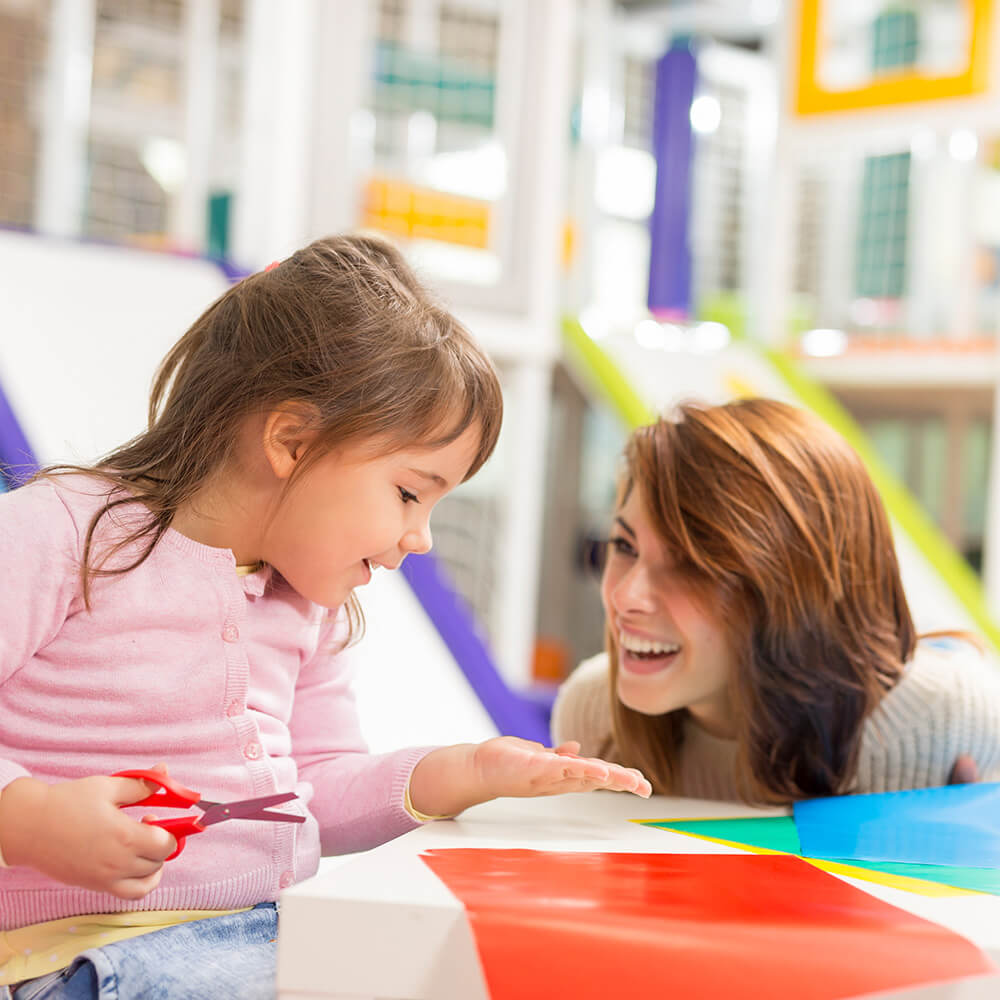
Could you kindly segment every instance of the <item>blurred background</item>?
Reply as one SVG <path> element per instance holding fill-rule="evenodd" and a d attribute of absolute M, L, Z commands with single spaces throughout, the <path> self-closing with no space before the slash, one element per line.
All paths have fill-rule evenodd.
<path fill-rule="evenodd" d="M 1000 308 L 1000 102 L 996 5 L 988 0 L 107 0 L 0 0 L 0 414 L 0 457 L 11 469 L 27 461 L 90 460 L 142 429 L 151 374 L 167 347 L 229 282 L 326 233 L 362 228 L 388 233 L 493 354 L 504 381 L 508 412 L 499 452 L 482 473 L 441 503 L 434 519 L 437 563 L 461 610 L 427 611 L 456 661 L 462 659 L 443 619 L 467 616 L 476 651 L 517 696 L 535 700 L 604 641 L 597 585 L 587 570 L 593 541 L 607 534 L 619 454 L 628 430 L 680 399 L 769 394 L 815 408 L 861 450 L 892 511 L 910 596 L 922 627 L 970 626 L 997 642 L 994 616 L 1000 607 L 1000 499 L 993 486 Z"/>

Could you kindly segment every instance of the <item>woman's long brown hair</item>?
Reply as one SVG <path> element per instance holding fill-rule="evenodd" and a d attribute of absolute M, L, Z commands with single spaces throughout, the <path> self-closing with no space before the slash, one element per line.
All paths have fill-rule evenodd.
<path fill-rule="evenodd" d="M 735 665 L 729 690 L 737 726 L 739 784 L 750 801 L 781 802 L 849 791 L 856 767 L 863 721 L 900 676 L 917 640 L 903 589 L 889 523 L 884 506 L 859 457 L 840 436 L 812 414 L 774 400 L 747 399 L 721 406 L 683 405 L 676 418 L 639 429 L 628 442 L 621 496 L 637 489 L 654 528 L 702 601 L 726 630 Z M 628 762 L 644 769 L 658 791 L 669 793 L 675 786 L 685 710 L 649 717 L 625 707 L 614 695 L 618 668 L 616 637 L 607 632 L 617 742 Z"/>
<path fill-rule="evenodd" d="M 178 511 L 234 459 L 238 435 L 248 417 L 291 403 L 314 415 L 313 428 L 319 431 L 296 475 L 333 448 L 374 439 L 386 452 L 417 444 L 434 447 L 456 440 L 470 425 L 479 427 L 479 447 L 467 477 L 479 469 L 495 448 L 502 417 L 502 391 L 493 365 L 456 318 L 434 301 L 394 246 L 372 236 L 344 235 L 317 240 L 275 266 L 239 282 L 213 303 L 170 350 L 154 378 L 147 430 L 91 466 L 57 466 L 42 471 L 43 477 L 81 471 L 104 482 L 108 499 L 91 520 L 84 541 L 81 571 L 84 597 L 89 605 L 92 578 L 126 572 L 144 563 Z M 127 531 L 98 556 L 95 533 L 103 517 L 125 506 L 141 516 L 126 518 Z M 359 622 L 358 606 L 351 604 L 352 627 Z"/>

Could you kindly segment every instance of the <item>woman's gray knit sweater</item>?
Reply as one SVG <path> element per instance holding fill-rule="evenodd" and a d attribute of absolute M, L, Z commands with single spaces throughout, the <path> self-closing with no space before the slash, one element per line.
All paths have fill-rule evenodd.
<path fill-rule="evenodd" d="M 981 781 L 1000 781 L 1000 669 L 970 644 L 959 640 L 942 643 L 936 639 L 920 643 L 901 680 L 883 699 L 864 725 L 854 791 L 863 793 L 945 785 L 957 757 L 967 753 L 976 761 Z M 567 740 L 579 740 L 582 754 L 619 762 L 620 755 L 614 741 L 607 654 L 603 653 L 582 662 L 561 687 L 553 709 L 552 728 L 555 746 Z M 731 800 L 740 799 L 735 773 L 736 741 L 712 736 L 688 717 L 682 747 L 677 795 L 696 798 Z"/>

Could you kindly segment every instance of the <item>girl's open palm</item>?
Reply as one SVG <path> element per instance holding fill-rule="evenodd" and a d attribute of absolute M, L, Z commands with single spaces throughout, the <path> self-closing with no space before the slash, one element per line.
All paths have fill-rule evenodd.
<path fill-rule="evenodd" d="M 476 746 L 474 752 L 474 764 L 485 787 L 491 790 L 494 797 L 530 797 L 600 789 L 631 792 L 645 798 L 651 794 L 651 786 L 640 771 L 597 759 L 578 756 L 580 745 L 573 741 L 552 749 L 541 744 L 514 737 L 506 736 L 491 739 Z"/>

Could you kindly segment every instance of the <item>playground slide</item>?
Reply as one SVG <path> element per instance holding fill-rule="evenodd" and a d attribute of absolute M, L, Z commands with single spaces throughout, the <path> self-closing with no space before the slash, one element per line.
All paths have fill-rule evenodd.
<path fill-rule="evenodd" d="M 39 238 L 16 232 L 0 232 L 0 383 L 28 441 L 42 463 L 90 461 L 144 429 L 148 394 L 154 369 L 172 342 L 229 283 L 225 275 L 214 264 L 192 258 Z"/>
<path fill-rule="evenodd" d="M 632 332 L 614 334 L 595 343 L 574 320 L 564 323 L 564 344 L 572 365 L 592 391 L 608 403 L 629 427 L 640 425 L 684 399 L 698 399 L 716 403 L 744 395 L 766 395 L 811 408 L 844 435 L 862 455 L 891 513 L 905 587 L 918 629 L 969 628 L 986 636 L 1000 648 L 1000 632 L 986 609 L 978 579 L 902 486 L 886 471 L 859 428 L 826 390 L 803 374 L 791 358 L 741 338 L 722 345 L 718 327 L 707 329 L 700 347 L 695 336 L 670 342 L 664 333 L 649 326 L 644 347 Z"/>
<path fill-rule="evenodd" d="M 370 584 L 358 592 L 365 614 L 366 627 L 363 640 L 343 654 L 357 661 L 354 688 L 364 734 L 372 752 L 383 752 L 403 746 L 476 742 L 498 735 L 498 728 L 468 681 L 403 573 L 377 569 Z"/>
<path fill-rule="evenodd" d="M 37 463 L 89 462 L 144 429 L 148 391 L 156 366 L 169 347 L 211 301 L 228 288 L 231 280 L 216 264 L 200 259 L 113 247 L 49 240 L 15 232 L 0 232 L 0 403 L 7 402 L 0 421 L 0 445 L 15 440 L 28 443 L 0 459 L 29 473 Z M 503 731 L 536 738 L 545 728 L 533 706 L 522 703 L 500 683 L 467 613 L 428 575 L 433 563 L 402 573 L 377 572 L 371 584 L 359 592 L 368 624 L 366 636 L 346 654 L 358 661 L 355 687 L 364 733 L 375 752 L 413 744 L 478 741 Z M 15 437 L 1 433 L 14 427 Z"/>

